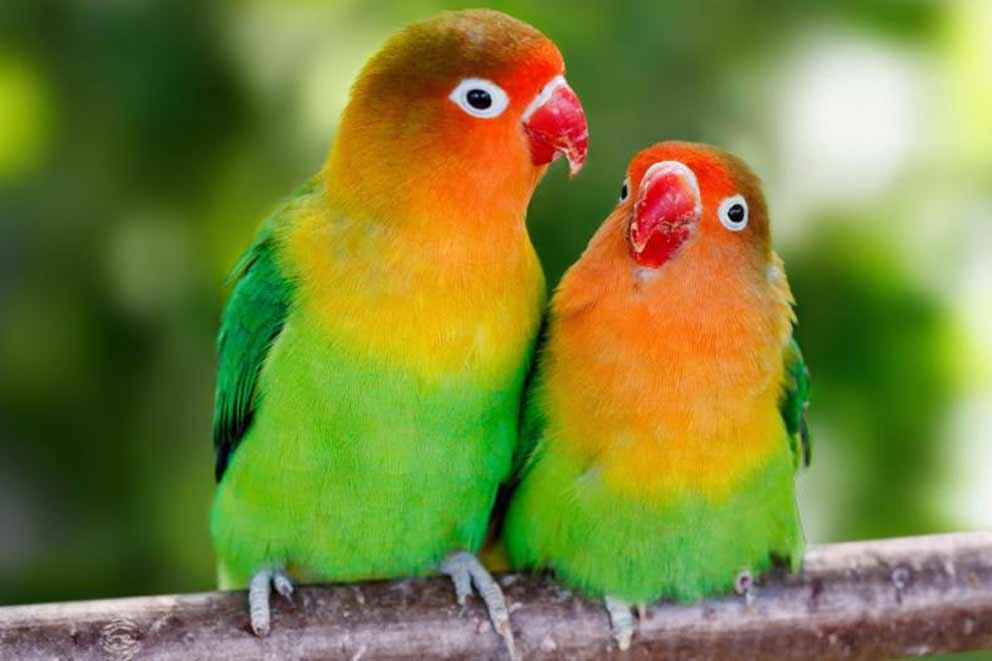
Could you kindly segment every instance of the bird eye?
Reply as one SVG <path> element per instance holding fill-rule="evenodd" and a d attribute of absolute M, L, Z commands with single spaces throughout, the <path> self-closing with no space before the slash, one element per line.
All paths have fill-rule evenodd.
<path fill-rule="evenodd" d="M 509 98 L 505 91 L 498 85 L 488 80 L 476 78 L 466 78 L 460 82 L 448 97 L 465 112 L 475 117 L 484 118 L 494 118 L 503 113 L 509 103 Z"/>
<path fill-rule="evenodd" d="M 620 192 L 619 200 L 620 204 L 626 201 L 629 197 L 630 193 L 630 184 L 629 177 L 624 179 Z"/>
<path fill-rule="evenodd" d="M 718 213 L 721 223 L 729 230 L 737 232 L 743 230 L 747 225 L 749 216 L 747 202 L 743 195 L 738 194 L 723 199 L 719 206 Z"/>
<path fill-rule="evenodd" d="M 482 89 L 474 88 L 467 93 L 466 98 L 469 105 L 480 111 L 484 111 L 492 106 L 492 98 L 490 93 Z"/>

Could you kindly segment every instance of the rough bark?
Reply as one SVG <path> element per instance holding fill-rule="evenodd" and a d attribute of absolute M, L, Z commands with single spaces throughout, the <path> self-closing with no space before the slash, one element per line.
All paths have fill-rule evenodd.
<path fill-rule="evenodd" d="M 992 533 L 967 533 L 819 546 L 809 549 L 801 576 L 765 576 L 747 595 L 716 598 L 692 605 L 658 604 L 651 606 L 625 658 L 757 659 L 844 658 L 868 659 L 992 648 Z M 244 592 L 146 597 L 0 608 L 0 657 L 7 659 L 304 659 L 506 658 L 477 599 L 461 611 L 445 578 L 430 578 L 359 584 L 299 588 L 293 607 L 276 597 L 272 635 L 262 640 L 250 634 Z M 601 605 L 578 598 L 547 577 L 507 575 L 500 579 L 509 601 L 519 649 L 527 659 L 598 659 L 617 652 L 611 644 L 605 612 Z"/>

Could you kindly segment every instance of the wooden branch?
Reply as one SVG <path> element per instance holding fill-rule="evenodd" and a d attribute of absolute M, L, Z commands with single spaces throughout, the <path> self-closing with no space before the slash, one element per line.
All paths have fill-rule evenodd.
<path fill-rule="evenodd" d="M 772 576 L 759 583 L 747 597 L 730 596 L 685 606 L 664 603 L 651 607 L 625 658 L 763 659 L 840 658 L 875 659 L 992 647 L 992 533 L 968 533 L 811 547 L 802 576 Z M 250 634 L 244 592 L 162 596 L 0 608 L 0 659 L 252 659 L 500 658 L 506 656 L 477 600 L 461 611 L 445 578 L 432 578 L 299 589 L 294 606 L 276 600 L 272 635 L 262 640 Z M 546 577 L 507 575 L 501 578 L 511 609 L 519 649 L 527 659 L 597 659 L 616 651 L 610 641 L 606 613 L 599 604 L 579 599 Z"/>

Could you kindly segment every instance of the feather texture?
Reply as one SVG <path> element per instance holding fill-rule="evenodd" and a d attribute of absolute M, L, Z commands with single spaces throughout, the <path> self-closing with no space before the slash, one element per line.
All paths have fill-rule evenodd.
<path fill-rule="evenodd" d="M 788 370 L 783 355 L 792 349 L 793 300 L 780 259 L 771 251 L 765 205 L 757 179 L 737 160 L 707 147 L 666 142 L 636 156 L 629 172 L 634 189 L 651 163 L 678 160 L 694 171 L 700 185 L 702 215 L 679 254 L 657 270 L 643 269 L 632 260 L 626 232 L 631 207 L 622 203 L 591 240 L 585 254 L 568 270 L 552 302 L 548 336 L 529 395 L 525 428 L 534 438 L 520 487 L 512 499 L 504 534 L 511 561 L 518 566 L 552 566 L 565 581 L 592 595 L 646 602 L 664 596 L 689 601 L 730 587 L 743 568 L 760 574 L 778 557 L 795 568 L 802 557 L 803 537 L 795 502 L 793 443 L 794 412 L 806 399 L 807 381 L 793 379 L 799 363 L 792 352 Z M 721 200 L 741 192 L 748 197 L 751 219 L 747 234 L 726 231 L 714 213 Z"/>
<path fill-rule="evenodd" d="M 236 272 L 237 281 L 222 322 L 215 426 L 219 482 L 210 521 L 223 587 L 243 586 L 259 569 L 284 567 L 301 580 L 346 580 L 418 574 L 436 570 L 442 558 L 454 551 L 480 549 L 499 485 L 508 477 L 517 440 L 521 395 L 545 301 L 544 277 L 524 224 L 527 204 L 546 167 L 533 163 L 519 117 L 530 98 L 563 69 L 556 47 L 530 26 L 493 11 L 444 13 L 401 32 L 363 69 L 343 117 L 334 146 L 318 176 L 266 222 Z M 447 97 L 461 78 L 480 75 L 477 64 L 485 56 L 485 73 L 514 94 L 505 117 L 495 120 L 471 118 Z"/>
<path fill-rule="evenodd" d="M 232 271 L 233 291 L 225 307 L 217 340 L 218 364 L 213 433 L 216 456 L 215 476 L 218 481 L 222 478 L 230 458 L 250 426 L 256 405 L 258 377 L 272 344 L 282 330 L 293 293 L 292 286 L 277 264 L 273 232 L 282 215 L 291 214 L 294 207 L 317 189 L 317 181 L 311 181 L 299 190 L 263 224 L 255 241 Z"/>

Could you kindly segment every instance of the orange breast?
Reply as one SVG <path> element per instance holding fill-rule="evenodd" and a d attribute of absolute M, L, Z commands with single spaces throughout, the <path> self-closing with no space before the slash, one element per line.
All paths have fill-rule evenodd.
<path fill-rule="evenodd" d="M 612 486 L 648 494 L 689 490 L 714 495 L 727 492 L 739 478 L 758 467 L 787 441 L 777 406 L 783 374 L 782 351 L 791 330 L 791 297 L 785 277 L 750 277 L 734 257 L 693 244 L 681 257 L 650 277 L 640 278 L 629 260 L 606 251 L 600 260 L 590 254 L 568 274 L 556 296 L 543 395 L 552 422 L 548 440 L 584 458 Z M 783 273 L 776 256 L 772 262 Z"/>

